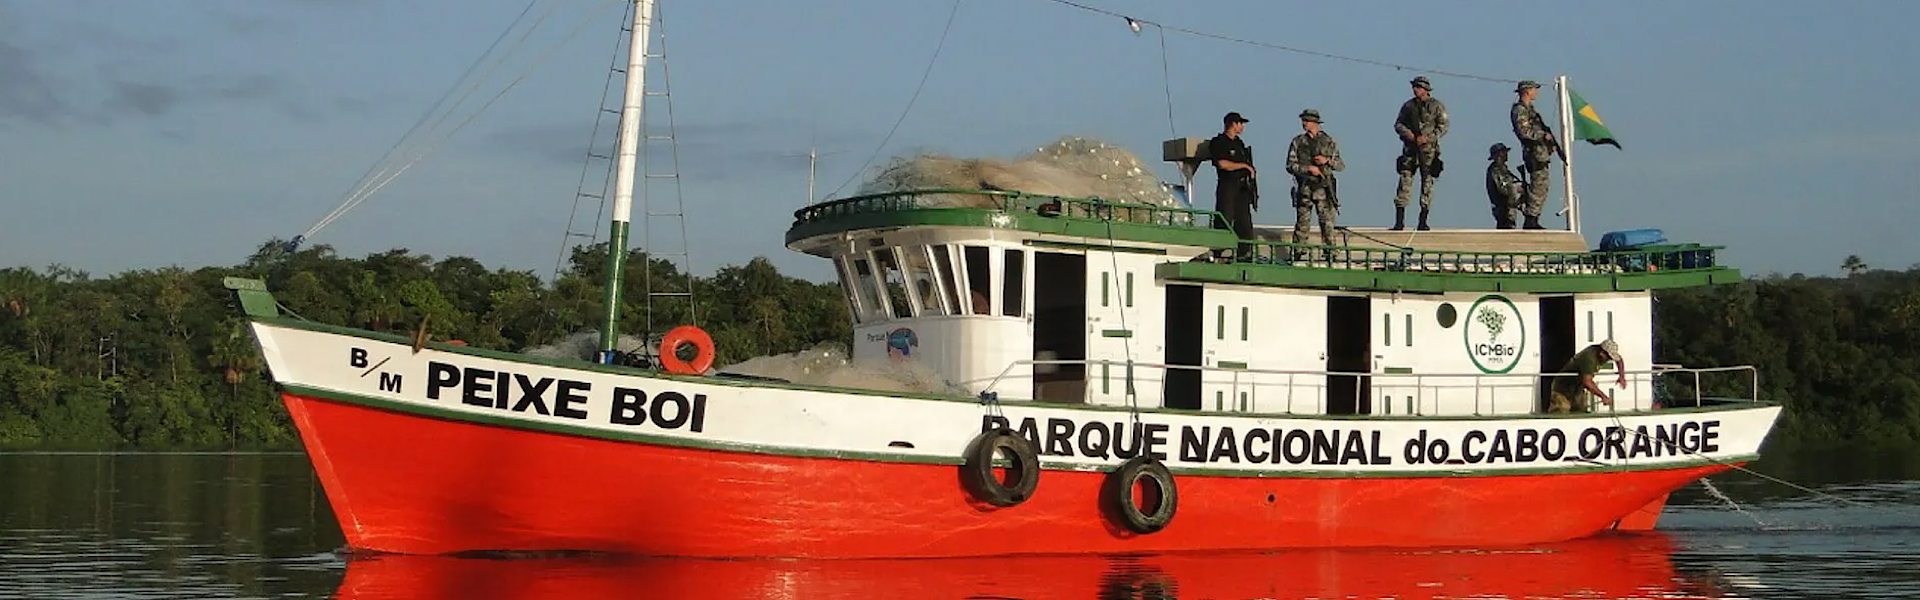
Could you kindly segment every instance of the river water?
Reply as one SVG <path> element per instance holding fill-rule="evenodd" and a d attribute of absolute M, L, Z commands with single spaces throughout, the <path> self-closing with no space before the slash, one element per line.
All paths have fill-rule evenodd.
<path fill-rule="evenodd" d="M 1813 488 L 1815 494 L 1741 473 L 1724 474 L 1676 493 L 1657 534 L 1611 536 L 1532 548 L 1428 551 L 1323 551 L 1217 555 L 893 561 L 695 561 L 598 558 L 513 560 L 389 557 L 348 560 L 337 551 L 344 542 L 304 456 L 297 453 L 170 454 L 0 453 L 0 599 L 332 598 L 341 600 L 566 599 L 658 598 L 768 600 L 942 598 L 962 599 L 1575 598 L 1920 598 L 1920 448 L 1775 450 L 1753 469 Z"/>

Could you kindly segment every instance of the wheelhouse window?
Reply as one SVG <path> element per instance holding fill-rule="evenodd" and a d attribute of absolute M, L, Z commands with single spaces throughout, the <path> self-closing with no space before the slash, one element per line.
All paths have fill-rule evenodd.
<path fill-rule="evenodd" d="M 899 248 L 906 271 L 907 278 L 911 283 L 919 316 L 937 316 L 947 314 L 940 289 L 940 284 L 935 277 L 929 253 L 930 249 L 922 246 L 912 246 Z"/>
<path fill-rule="evenodd" d="M 855 287 L 859 290 L 858 294 L 862 301 L 861 306 L 861 312 L 863 320 L 872 321 L 886 318 L 885 303 L 880 291 L 881 287 L 877 276 L 868 259 L 864 258 L 854 258 L 852 262 L 855 278 Z"/>
<path fill-rule="evenodd" d="M 837 279 L 842 287 L 843 296 L 853 320 L 856 324 L 866 321 L 866 316 L 862 310 L 857 290 L 859 284 L 850 274 L 849 262 L 844 259 L 834 260 Z"/>
<path fill-rule="evenodd" d="M 964 251 L 964 259 L 970 297 L 968 303 L 972 315 L 993 315 L 992 266 L 988 248 L 976 246 L 965 246 Z"/>
<path fill-rule="evenodd" d="M 872 251 L 876 264 L 880 267 L 892 316 L 896 318 L 910 318 L 912 314 L 912 305 L 907 294 L 907 283 L 893 248 L 887 247 Z"/>
<path fill-rule="evenodd" d="M 1005 250 L 1005 277 L 1003 287 L 1005 291 L 1003 311 L 1003 315 L 1017 317 L 1023 316 L 1023 293 L 1025 258 L 1026 252 L 1019 250 Z"/>
<path fill-rule="evenodd" d="M 937 245 L 931 247 L 940 286 L 943 291 L 948 309 L 948 314 L 961 314 L 965 312 L 959 297 L 960 289 L 953 265 L 952 247 L 945 245 Z"/>

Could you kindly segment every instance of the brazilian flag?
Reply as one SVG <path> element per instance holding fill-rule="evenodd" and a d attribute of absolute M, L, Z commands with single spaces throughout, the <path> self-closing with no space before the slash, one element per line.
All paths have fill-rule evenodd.
<path fill-rule="evenodd" d="M 1584 140 L 1595 145 L 1606 144 L 1612 145 L 1617 149 L 1622 148 L 1599 117 L 1593 107 L 1586 102 L 1577 92 L 1568 87 L 1568 93 L 1573 116 L 1575 139 Z"/>

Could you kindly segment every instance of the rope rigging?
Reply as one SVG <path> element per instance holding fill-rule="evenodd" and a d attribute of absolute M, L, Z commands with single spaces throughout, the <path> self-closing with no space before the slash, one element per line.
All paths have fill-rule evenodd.
<path fill-rule="evenodd" d="M 484 83 L 524 46 L 526 41 L 553 15 L 560 3 L 551 4 L 476 78 L 474 73 L 526 19 L 540 0 L 531 0 L 528 4 L 476 60 L 385 154 L 355 184 L 334 209 L 288 243 L 287 250 L 296 250 L 300 244 L 356 207 L 416 164 L 433 154 L 447 141 L 515 88 L 571 41 L 592 21 L 614 3 L 625 0 L 604 0 L 560 40 L 547 48 L 501 89 L 451 128 L 426 141 L 421 149 L 420 138 L 430 138 L 458 109 L 478 92 Z M 471 77 L 471 81 L 452 103 L 447 102 Z M 395 163 L 396 154 L 407 157 L 404 162 Z M 412 145 L 408 152 L 400 152 Z"/>
<path fill-rule="evenodd" d="M 1058 4 L 1084 11 L 1123 19 L 1136 31 L 1143 25 L 1150 25 L 1163 30 L 1199 37 L 1317 57 L 1408 71 L 1413 71 L 1442 76 L 1499 83 L 1518 83 L 1518 80 L 1400 64 L 1371 59 L 1350 56 L 1236 37 L 1186 28 L 1135 17 L 1069 0 L 1045 0 Z"/>
<path fill-rule="evenodd" d="M 907 117 L 924 88 L 943 49 L 963 0 L 955 0 L 934 52 L 926 67 L 922 77 L 905 107 L 888 132 L 862 165 L 851 174 L 846 180 L 826 196 L 833 197 L 857 178 L 881 153 Z"/>

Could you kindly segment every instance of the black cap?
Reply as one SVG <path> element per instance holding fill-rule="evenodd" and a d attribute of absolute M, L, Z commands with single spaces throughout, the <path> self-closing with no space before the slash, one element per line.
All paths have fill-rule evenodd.
<path fill-rule="evenodd" d="M 1246 123 L 1250 121 L 1237 112 L 1228 112 L 1223 118 L 1223 124 L 1228 125 L 1236 123 Z"/>

